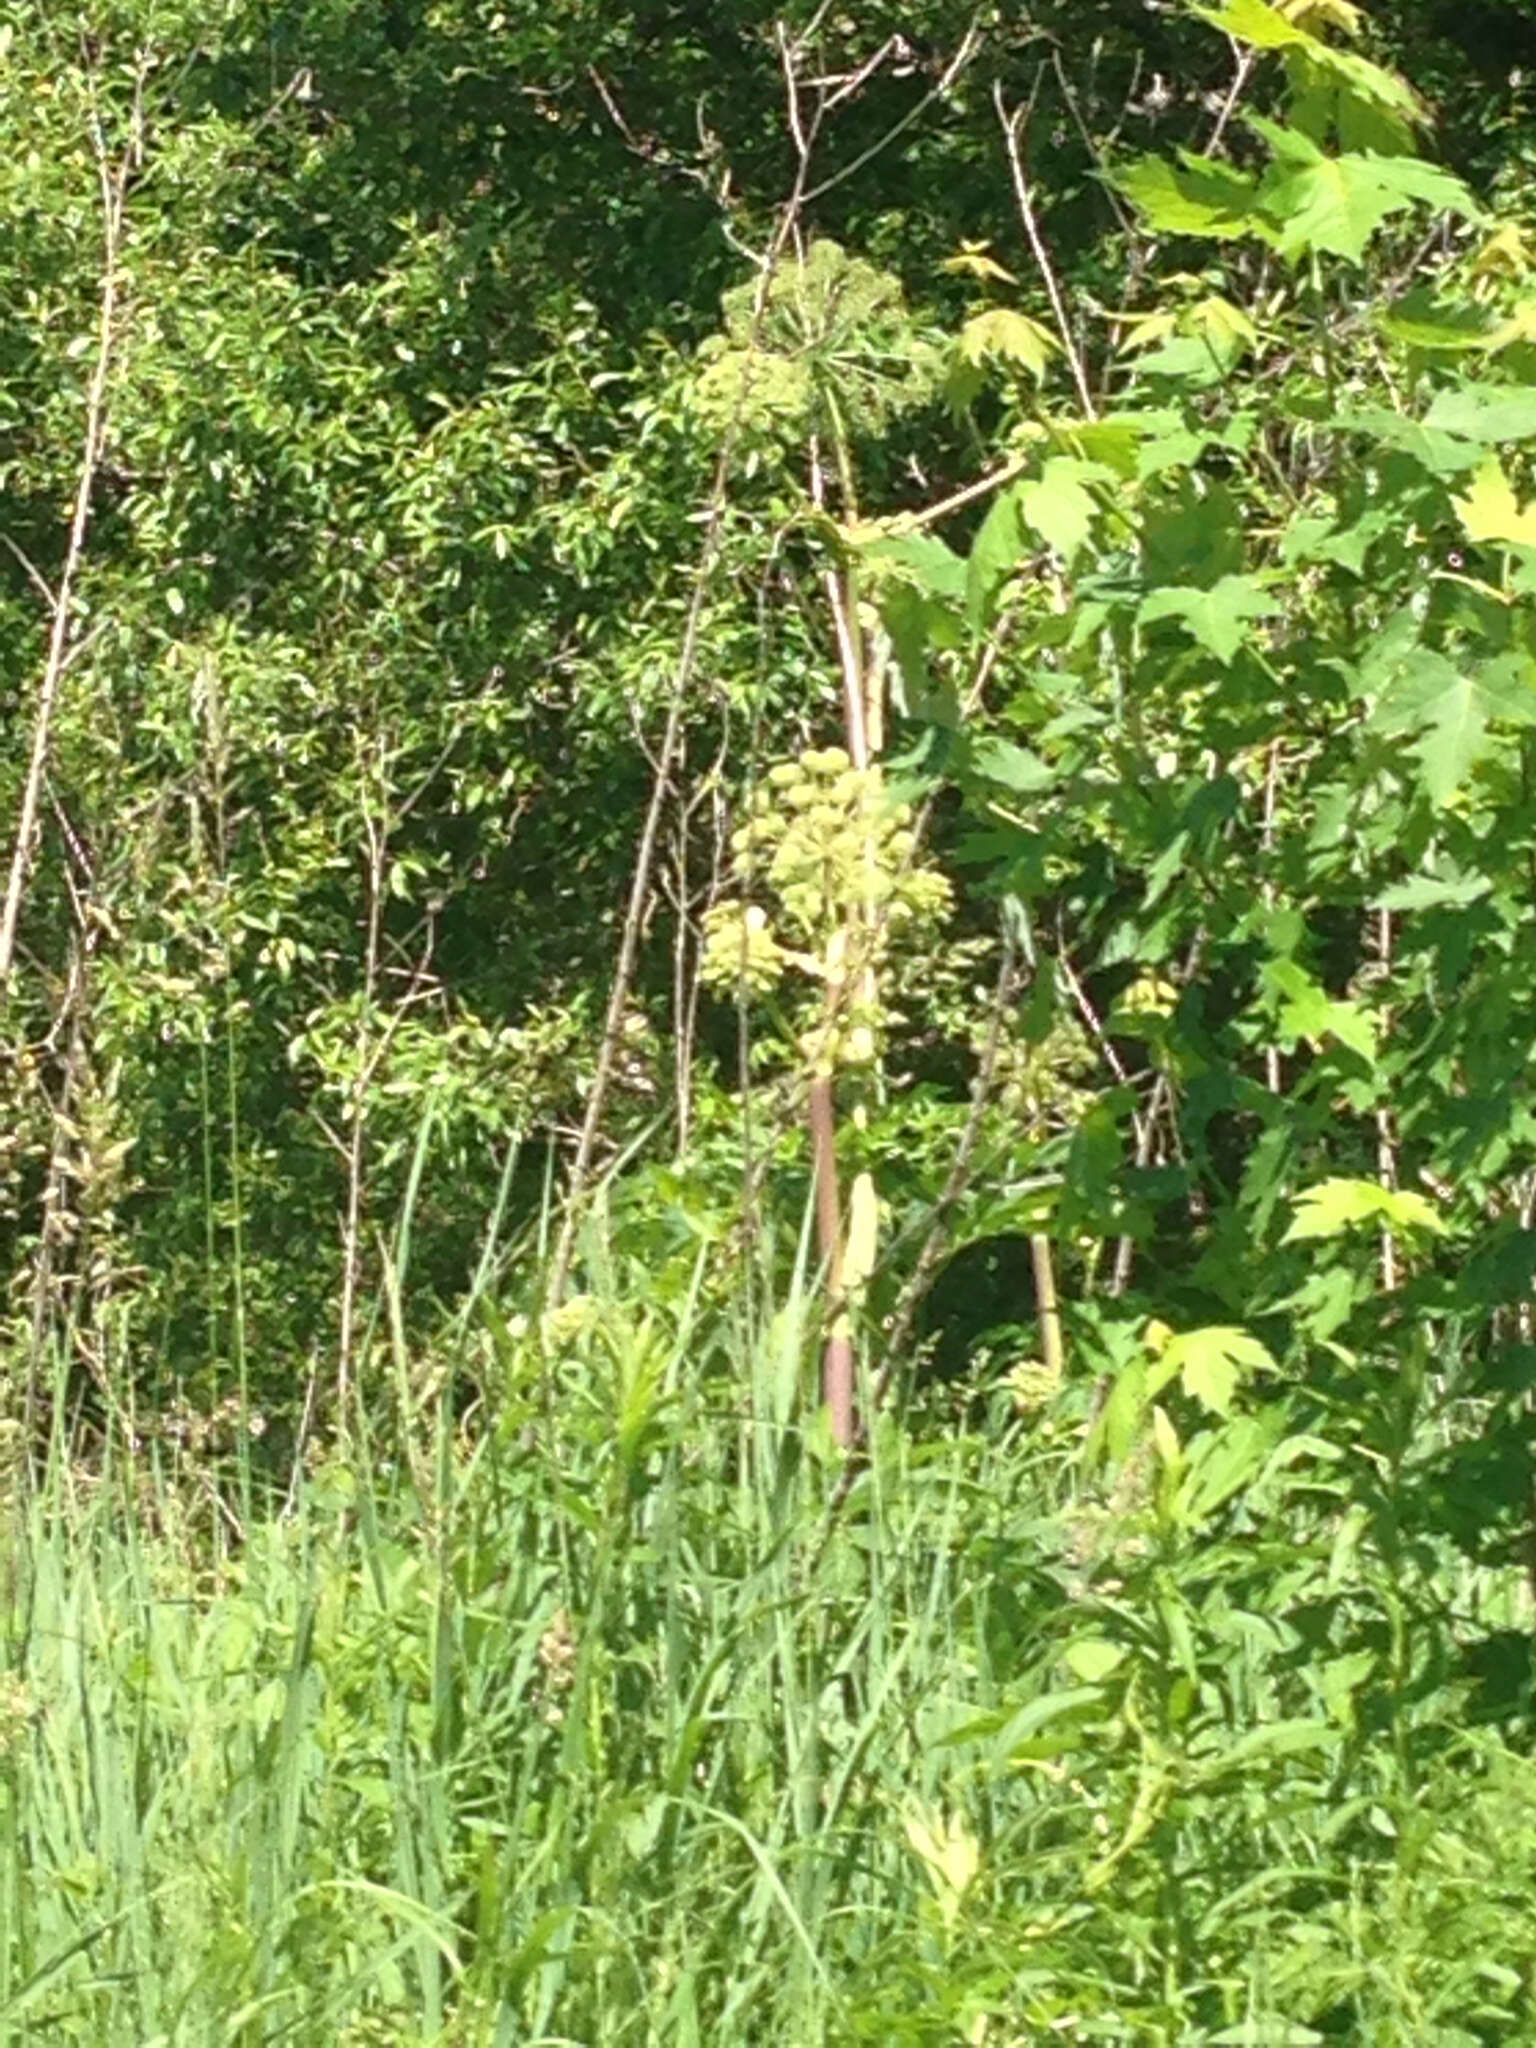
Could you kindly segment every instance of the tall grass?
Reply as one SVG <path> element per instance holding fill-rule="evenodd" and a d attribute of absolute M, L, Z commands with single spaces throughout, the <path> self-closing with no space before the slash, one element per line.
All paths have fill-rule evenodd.
<path fill-rule="evenodd" d="M 1160 1522 L 1133 1470 L 1105 1488 L 1083 1472 L 1080 1395 L 969 1435 L 937 1406 L 921 1428 L 881 1427 L 839 1524 L 827 1526 L 837 1461 L 805 1404 L 817 1329 L 800 1285 L 749 1320 L 694 1278 L 664 1290 L 614 1262 L 604 1292 L 525 1325 L 487 1290 L 450 1350 L 415 1357 L 387 1297 L 376 1330 L 375 1376 L 393 1387 L 395 1415 L 309 1463 L 290 1500 L 243 1475 L 248 1520 L 200 1519 L 192 1477 L 119 1442 L 88 1483 L 59 1455 L 30 1495 L 17 1488 L 6 1560 L 8 1673 L 0 1700 L 0 2028 L 6 2040 L 109 2048 L 562 2043 L 1507 2042 L 1536 2040 L 1536 1776 L 1516 1725 L 1469 1727 L 1449 1580 L 1387 1564 L 1302 1459 L 1269 1466 L 1237 1515 L 1182 1529 Z"/>

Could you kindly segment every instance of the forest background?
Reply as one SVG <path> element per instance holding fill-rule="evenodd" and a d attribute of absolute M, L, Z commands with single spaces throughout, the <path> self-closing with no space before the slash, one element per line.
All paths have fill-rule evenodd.
<path fill-rule="evenodd" d="M 0 2014 L 16 2040 L 114 2042 L 1510 2042 L 1536 2039 L 1533 1711 L 1536 882 L 1536 29 L 1521 1 L 1047 0 L 1028 6 L 341 5 L 17 4 L 0 21 L 0 479 L 0 1377 L 8 1671 L 0 1701 Z"/>

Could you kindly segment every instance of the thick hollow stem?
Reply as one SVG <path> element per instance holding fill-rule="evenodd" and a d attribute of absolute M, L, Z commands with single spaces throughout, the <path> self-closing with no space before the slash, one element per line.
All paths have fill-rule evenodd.
<path fill-rule="evenodd" d="M 1064 1348 L 1061 1318 L 1050 1239 L 1042 1234 L 1031 1234 L 1030 1244 L 1042 1361 L 1049 1372 L 1059 1377 L 1064 1367 Z"/>
<path fill-rule="evenodd" d="M 823 1353 L 822 1390 L 835 1443 L 851 1447 L 857 1435 L 854 1410 L 852 1342 L 844 1302 L 841 1210 L 836 1152 L 834 1086 L 831 1073 L 817 1074 L 810 1083 L 808 1103 L 819 1250 L 825 1273 L 832 1320 Z"/>

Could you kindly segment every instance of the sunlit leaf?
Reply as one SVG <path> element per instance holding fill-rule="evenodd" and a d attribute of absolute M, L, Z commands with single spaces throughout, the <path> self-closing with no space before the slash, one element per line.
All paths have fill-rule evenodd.
<path fill-rule="evenodd" d="M 1150 592 L 1139 606 L 1138 617 L 1142 624 L 1175 618 L 1223 664 L 1230 663 L 1248 637 L 1253 622 L 1276 615 L 1283 607 L 1255 575 L 1226 574 L 1210 589 L 1167 587 Z"/>
<path fill-rule="evenodd" d="M 1282 255 L 1293 258 L 1315 251 L 1333 253 L 1358 264 L 1373 234 L 1389 218 L 1421 202 L 1474 220 L 1483 216 L 1465 185 L 1451 174 L 1416 158 L 1354 154 L 1325 158 L 1305 166 L 1275 169 L 1264 182 L 1259 199 L 1274 225 L 1276 245 Z"/>
<path fill-rule="evenodd" d="M 993 308 L 972 317 L 962 326 L 955 344 L 962 360 L 976 366 L 990 360 L 1019 365 L 1036 378 L 1042 377 L 1052 355 L 1060 352 L 1060 345 L 1042 325 L 1023 313 L 1007 308 Z"/>
<path fill-rule="evenodd" d="M 1298 1197 L 1293 1217 L 1283 1239 L 1283 1243 L 1335 1238 L 1354 1227 L 1365 1226 L 1434 1235 L 1444 1234 L 1445 1224 L 1427 1198 L 1414 1191 L 1387 1189 L 1372 1181 L 1339 1177 L 1325 1180 Z"/>
<path fill-rule="evenodd" d="M 1112 481 L 1112 473 L 1097 464 L 1065 456 L 1048 458 L 1038 479 L 1027 480 L 1018 487 L 1018 511 L 1025 524 L 1068 562 L 1088 539 L 1098 508 L 1089 485 Z"/>
<path fill-rule="evenodd" d="M 1455 500 L 1455 508 L 1469 537 L 1474 541 L 1536 547 L 1536 505 L 1522 509 L 1498 455 L 1490 453 L 1481 464 L 1466 495 Z"/>
<path fill-rule="evenodd" d="M 1525 656 L 1505 656 L 1480 668 L 1459 666 L 1435 650 L 1417 649 L 1401 665 L 1367 722 L 1377 732 L 1420 734 L 1411 751 L 1422 761 L 1426 790 L 1436 805 L 1443 805 L 1463 785 L 1475 764 L 1490 750 L 1489 727 L 1494 721 L 1526 728 L 1536 723 L 1536 666 Z"/>
<path fill-rule="evenodd" d="M 1253 232 L 1258 222 L 1255 207 L 1257 181 L 1226 166 L 1184 154 L 1178 164 L 1160 156 L 1148 156 L 1113 173 L 1113 181 L 1154 232 L 1232 238 Z"/>
<path fill-rule="evenodd" d="M 1213 1412 L 1228 1415 L 1238 1386 L 1252 1375 L 1275 1370 L 1275 1362 L 1267 1347 L 1240 1327 L 1215 1325 L 1169 1337 L 1163 1344 L 1150 1380 L 1154 1390 L 1177 1376 L 1186 1394 Z"/>

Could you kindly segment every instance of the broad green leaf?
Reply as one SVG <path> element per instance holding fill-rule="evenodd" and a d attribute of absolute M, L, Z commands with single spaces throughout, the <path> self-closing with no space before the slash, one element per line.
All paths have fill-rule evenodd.
<path fill-rule="evenodd" d="M 1389 1190 L 1372 1181 L 1339 1177 L 1326 1180 L 1299 1196 L 1293 1219 L 1281 1241 L 1286 1243 L 1336 1238 L 1355 1226 L 1444 1234 L 1445 1225 L 1427 1198 L 1411 1190 Z"/>
<path fill-rule="evenodd" d="M 1473 767 L 1490 751 L 1489 726 L 1494 720 L 1523 727 L 1536 724 L 1536 670 L 1526 656 L 1507 656 L 1468 673 L 1434 650 L 1418 649 L 1403 664 L 1368 720 L 1370 729 L 1386 733 L 1418 733 L 1412 751 L 1422 763 L 1425 791 L 1442 808 L 1466 781 Z"/>
<path fill-rule="evenodd" d="M 1223 576 L 1210 590 L 1170 586 L 1150 592 L 1139 606 L 1138 619 L 1143 623 L 1175 618 L 1223 664 L 1229 664 L 1249 635 L 1249 629 L 1255 621 L 1278 614 L 1283 608 L 1257 576 L 1231 574 Z"/>
<path fill-rule="evenodd" d="M 1324 561 L 1336 563 L 1357 575 L 1363 574 L 1367 554 L 1372 543 L 1394 527 L 1394 514 L 1384 506 L 1365 513 L 1352 527 L 1339 531 L 1328 517 L 1302 515 L 1292 520 L 1281 539 L 1280 559 L 1288 565 L 1306 561 Z"/>
<path fill-rule="evenodd" d="M 1483 216 L 1465 185 L 1453 175 L 1417 158 L 1373 156 L 1355 153 L 1326 158 L 1306 166 L 1276 169 L 1266 178 L 1258 198 L 1274 224 L 1279 252 L 1292 259 L 1313 252 L 1331 252 L 1358 264 L 1373 234 L 1388 218 L 1421 202 L 1474 220 Z"/>
<path fill-rule="evenodd" d="M 1088 538 L 1098 508 L 1088 484 L 1113 481 L 1112 473 L 1095 463 L 1085 462 L 1066 455 L 1047 459 L 1040 477 L 1018 485 L 1018 509 L 1025 523 L 1069 563 Z"/>
<path fill-rule="evenodd" d="M 1373 1065 L 1377 1057 L 1376 1029 L 1369 1013 L 1356 1003 L 1333 999 L 1294 958 L 1273 958 L 1261 970 L 1261 982 L 1277 1001 L 1277 1026 L 1286 1042 L 1304 1042 L 1320 1049 L 1331 1037 Z"/>
<path fill-rule="evenodd" d="M 1425 415 L 1426 427 L 1440 429 L 1486 446 L 1536 438 L 1536 389 L 1514 384 L 1466 384 L 1439 392 Z"/>
<path fill-rule="evenodd" d="M 1245 235 L 1263 226 L 1254 206 L 1258 187 L 1253 179 L 1227 167 L 1182 153 L 1179 164 L 1160 156 L 1148 156 L 1112 174 L 1112 181 L 1137 209 L 1150 229 L 1158 233 L 1203 235 L 1224 240 Z"/>
<path fill-rule="evenodd" d="M 1339 96 L 1390 118 L 1389 134 L 1402 135 L 1427 119 L 1426 110 L 1405 80 L 1351 51 L 1342 50 L 1312 32 L 1312 23 L 1342 27 L 1347 34 L 1357 35 L 1362 13 L 1345 0 L 1310 0 L 1310 4 L 1289 6 L 1284 12 L 1264 0 L 1224 0 L 1222 5 L 1195 6 L 1192 11 L 1237 40 L 1255 48 L 1285 51 L 1294 81 L 1315 91 L 1323 81 Z"/>
<path fill-rule="evenodd" d="M 1391 911 L 1410 911 L 1439 908 L 1463 908 L 1491 892 L 1494 883 L 1486 876 L 1461 874 L 1448 862 L 1443 873 L 1417 876 L 1384 889 L 1373 900 L 1374 907 Z"/>
<path fill-rule="evenodd" d="M 980 628 L 989 622 L 1000 588 L 1019 563 L 1025 551 L 1025 539 L 1020 517 L 1020 485 L 1015 484 L 997 496 L 974 539 L 966 567 L 966 611 L 972 626 Z"/>
<path fill-rule="evenodd" d="M 964 599 L 967 585 L 966 561 L 935 536 L 918 533 L 880 533 L 872 538 L 856 538 L 852 542 L 862 560 L 872 568 L 877 579 L 882 573 L 895 576 L 927 595 L 950 600 Z"/>
<path fill-rule="evenodd" d="M 1030 751 L 998 737 L 986 737 L 976 741 L 971 749 L 970 759 L 975 772 L 987 781 L 1022 794 L 1032 794 L 1054 786 L 1060 779 L 1058 773 Z"/>
<path fill-rule="evenodd" d="M 1336 423 L 1343 430 L 1365 434 L 1374 441 L 1408 455 L 1434 475 L 1454 476 L 1475 467 L 1481 457 L 1478 445 L 1385 407 L 1367 406 L 1340 410 Z"/>
<path fill-rule="evenodd" d="M 1159 412 L 1141 411 L 1106 415 L 1092 422 L 1074 422 L 1058 431 L 1073 451 L 1102 466 L 1116 479 L 1126 483 L 1138 476 L 1140 452 L 1149 438 L 1159 431 L 1183 430 L 1182 416 L 1171 409 Z"/>
<path fill-rule="evenodd" d="M 1474 541 L 1536 547 L 1536 507 L 1520 508 L 1511 483 L 1497 454 L 1489 454 L 1480 466 L 1465 497 L 1455 500 L 1456 510 L 1469 537 Z"/>
<path fill-rule="evenodd" d="M 1223 0 L 1221 5 L 1195 5 L 1191 12 L 1235 39 L 1260 49 L 1323 48 L 1317 37 L 1265 0 Z"/>
<path fill-rule="evenodd" d="M 1182 476 L 1166 499 L 1149 505 L 1142 518 L 1141 561 L 1143 580 L 1148 587 L 1171 586 L 1209 590 L 1225 577 L 1240 573 L 1245 557 L 1244 508 L 1228 484 Z"/>
<path fill-rule="evenodd" d="M 1219 294 L 1208 294 L 1189 309 L 1184 317 L 1222 365 L 1229 368 L 1245 353 L 1258 347 L 1260 339 L 1258 330 L 1247 313 Z"/>
<path fill-rule="evenodd" d="M 1241 1328 L 1230 1326 L 1211 1326 L 1169 1338 L 1162 1348 L 1153 1382 L 1179 1376 L 1186 1394 L 1217 1414 L 1228 1415 L 1239 1382 L 1256 1373 L 1275 1370 L 1275 1361 L 1265 1345 Z"/>

